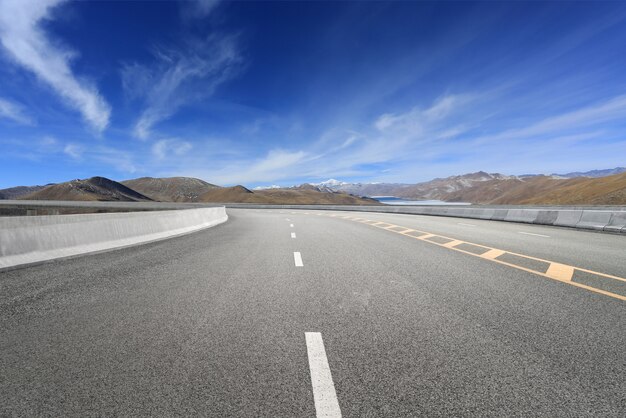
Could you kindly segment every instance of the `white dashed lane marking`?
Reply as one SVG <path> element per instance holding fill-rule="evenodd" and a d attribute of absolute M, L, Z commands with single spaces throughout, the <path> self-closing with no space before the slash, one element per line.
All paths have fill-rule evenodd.
<path fill-rule="evenodd" d="M 526 235 L 534 236 L 543 237 L 549 238 L 551 236 L 539 234 L 533 233 L 524 232 L 518 231 L 518 233 Z"/>
<path fill-rule="evenodd" d="M 291 238 L 296 238 L 296 233 L 294 232 L 291 233 Z"/>
<path fill-rule="evenodd" d="M 300 252 L 294 252 L 294 258 L 295 266 L 298 267 L 303 267 L 303 264 L 302 257 Z"/>
<path fill-rule="evenodd" d="M 341 418 L 341 411 L 338 402 L 334 385 L 322 338 L 321 333 L 317 332 L 306 332 L 305 334 L 308 356 L 316 413 L 316 417 Z"/>

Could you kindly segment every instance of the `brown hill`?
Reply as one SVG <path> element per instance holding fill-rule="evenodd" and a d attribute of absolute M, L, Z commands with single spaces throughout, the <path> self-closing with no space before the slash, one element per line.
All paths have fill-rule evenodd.
<path fill-rule="evenodd" d="M 94 201 L 150 201 L 151 199 L 129 188 L 122 184 L 103 177 L 91 177 L 93 178 L 82 180 L 74 180 L 67 182 L 49 186 L 21 198 L 25 200 L 39 200 Z"/>
<path fill-rule="evenodd" d="M 331 192 L 315 190 L 283 189 L 269 189 L 260 191 L 260 194 L 264 195 L 272 202 L 288 204 L 302 204 L 357 205 L 378 205 L 381 203 L 374 199 L 356 196 L 341 192 Z"/>
<path fill-rule="evenodd" d="M 381 203 L 373 199 L 362 198 L 344 193 L 321 191 L 307 188 L 299 189 L 273 189 L 261 190 L 253 192 L 242 186 L 234 186 L 215 189 L 210 190 L 198 198 L 198 202 L 235 203 L 280 204 L 311 204 L 364 205 L 376 205 Z"/>
<path fill-rule="evenodd" d="M 598 178 L 576 178 L 569 180 L 562 181 L 558 186 L 539 194 L 527 197 L 519 202 L 522 204 L 545 204 L 568 205 L 582 204 L 601 205 L 626 205 L 626 173 Z"/>
<path fill-rule="evenodd" d="M 418 200 L 429 200 L 433 199 L 447 201 L 461 201 L 475 203 L 493 199 L 497 197 L 501 194 L 503 188 L 507 188 L 521 180 L 513 176 L 508 176 L 497 173 L 488 173 L 481 171 L 480 172 L 472 173 L 444 178 L 437 178 L 427 182 L 404 186 L 395 191 L 395 196 L 408 198 Z M 488 193 L 489 197 L 483 194 Z"/>
<path fill-rule="evenodd" d="M 208 191 L 220 187 L 196 178 L 183 177 L 159 178 L 145 177 L 123 181 L 120 183 L 154 200 L 168 202 L 196 202 L 200 196 Z"/>
<path fill-rule="evenodd" d="M 505 176 L 497 174 L 473 173 L 469 175 L 457 176 L 444 179 L 436 179 L 430 182 L 417 184 L 400 190 L 398 194 L 402 197 L 417 199 L 435 199 L 453 202 L 467 202 L 477 204 L 516 204 L 559 205 L 579 204 L 594 205 L 619 205 L 626 204 L 626 173 L 597 178 L 579 177 L 567 179 L 542 175 L 525 177 Z"/>
<path fill-rule="evenodd" d="M 38 186 L 19 186 L 10 188 L 2 189 L 0 191 L 0 199 L 19 199 L 22 197 L 40 190 L 53 184 L 49 184 L 44 186 L 36 185 Z"/>
<path fill-rule="evenodd" d="M 475 203 L 490 204 L 519 204 L 523 200 L 559 186 L 564 180 L 556 179 L 545 176 L 537 176 L 530 178 L 520 178 L 498 179 L 491 180 L 475 184 L 469 188 L 460 190 L 447 194 L 442 200 L 459 202 L 460 201 Z"/>

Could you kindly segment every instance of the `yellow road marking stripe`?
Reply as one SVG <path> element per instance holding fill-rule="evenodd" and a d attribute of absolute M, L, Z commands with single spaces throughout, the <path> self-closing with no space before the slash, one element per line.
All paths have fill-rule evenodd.
<path fill-rule="evenodd" d="M 496 249 L 492 249 L 482 254 L 479 256 L 490 260 L 493 260 L 498 257 L 506 253 L 505 251 Z"/>
<path fill-rule="evenodd" d="M 437 235 L 425 233 L 424 235 L 419 235 L 421 236 L 413 237 L 422 240 L 427 240 L 429 238 L 434 237 Z M 420 231 L 419 231 L 417 232 L 422 232 Z"/>
<path fill-rule="evenodd" d="M 574 273 L 574 267 L 558 263 L 551 263 L 548 269 L 545 274 L 549 277 L 557 280 L 566 281 L 571 281 Z"/>
<path fill-rule="evenodd" d="M 615 276 L 607 274 L 554 262 L 530 256 L 493 248 L 444 236 L 408 228 L 404 231 L 391 231 L 416 239 L 424 241 L 469 255 L 489 260 L 504 265 L 565 283 L 574 286 L 593 292 L 621 300 L 626 302 L 626 296 L 621 295 L 572 281 L 573 274 L 574 270 L 584 272 L 602 277 L 616 280 L 626 282 L 625 278 Z M 500 260 L 496 258 L 504 254 L 508 254 L 518 256 L 524 258 L 548 263 L 550 266 L 546 272 L 534 270 Z M 486 252 L 481 254 L 477 254 L 455 247 L 463 243 L 484 248 Z M 438 237 L 451 240 L 450 242 L 443 244 L 431 241 L 427 238 Z M 366 220 L 360 222 L 375 226 L 389 223 L 378 221 Z M 419 236 L 409 235 L 408 232 L 416 232 L 424 234 Z"/>

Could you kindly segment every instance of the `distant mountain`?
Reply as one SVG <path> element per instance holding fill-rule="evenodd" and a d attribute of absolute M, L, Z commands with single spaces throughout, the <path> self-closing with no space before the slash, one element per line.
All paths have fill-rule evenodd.
<path fill-rule="evenodd" d="M 493 175 L 491 180 L 484 176 L 482 180 L 475 181 L 479 176 L 470 175 L 453 177 L 415 185 L 399 192 L 399 197 L 411 198 L 416 200 L 435 199 L 452 202 L 468 202 L 476 204 L 551 204 L 555 205 L 576 204 L 603 205 L 621 205 L 626 204 L 626 172 L 618 175 L 594 178 L 585 177 L 565 178 L 553 176 L 538 176 L 524 177 Z"/>
<path fill-rule="evenodd" d="M 492 174 L 480 171 L 480 172 L 472 173 L 444 178 L 438 178 L 427 182 L 414 184 L 396 183 L 349 183 L 332 180 L 316 184 L 323 185 L 332 191 L 340 191 L 361 196 L 392 196 L 409 198 L 419 200 L 442 200 L 447 194 L 473 187 L 474 184 L 494 180 L 512 179 L 515 176 L 508 176 L 496 173 Z"/>
<path fill-rule="evenodd" d="M 282 188 L 281 186 L 277 185 L 271 185 L 269 186 L 258 186 L 253 189 L 253 190 L 257 191 L 259 190 L 274 189 L 278 189 Z"/>
<path fill-rule="evenodd" d="M 560 181 L 557 186 L 545 191 L 542 193 L 537 193 L 520 200 L 520 204 L 547 204 L 570 205 L 582 204 L 597 205 L 626 205 L 626 172 L 623 173 L 604 177 L 577 177 L 570 179 Z"/>
<path fill-rule="evenodd" d="M 7 199 L 7 200 L 14 199 L 18 199 L 29 194 L 40 190 L 53 184 L 49 184 L 44 186 L 39 185 L 35 186 L 20 186 L 4 189 L 0 189 L 0 200 Z"/>
<path fill-rule="evenodd" d="M 612 169 L 596 170 L 589 171 L 585 172 L 574 172 L 563 174 L 553 174 L 553 175 L 567 178 L 584 177 L 590 177 L 595 178 L 608 176 L 612 175 L 619 174 L 626 172 L 626 167 L 617 167 Z"/>
<path fill-rule="evenodd" d="M 328 187 L 332 188 L 333 187 L 337 187 L 350 184 L 345 182 L 334 179 L 330 179 L 319 183 L 309 183 L 315 186 Z"/>
<path fill-rule="evenodd" d="M 471 173 L 443 178 L 437 178 L 428 182 L 419 183 L 398 188 L 395 195 L 401 197 L 418 200 L 433 200 L 475 202 L 474 200 L 463 200 L 463 192 L 469 190 L 483 189 L 492 191 L 495 197 L 499 192 L 498 188 L 494 188 L 489 185 L 496 183 L 506 183 L 520 181 L 516 176 L 509 176 L 497 173 L 488 173 L 481 171 L 479 172 Z"/>
<path fill-rule="evenodd" d="M 581 173 L 576 173 L 545 175 L 530 175 L 516 176 L 497 173 L 489 173 L 482 171 L 443 178 L 439 178 L 426 182 L 414 184 L 382 183 L 348 183 L 335 180 L 327 183 L 329 188 L 336 191 L 340 190 L 358 195 L 373 196 L 393 196 L 413 200 L 438 200 L 450 202 L 467 202 L 477 204 L 606 204 L 614 205 L 626 204 L 626 200 L 621 200 L 620 178 L 613 175 L 602 175 L 606 173 L 626 173 L 624 167 L 607 170 L 597 170 Z M 568 190 L 561 194 L 560 190 Z"/>
<path fill-rule="evenodd" d="M 340 192 L 334 192 L 309 185 L 293 188 L 265 189 L 252 191 L 242 186 L 226 187 L 211 190 L 199 197 L 198 202 L 233 203 L 283 204 L 320 204 L 377 205 L 381 203 L 373 199 L 364 198 Z"/>
<path fill-rule="evenodd" d="M 332 179 L 323 182 L 283 188 L 275 187 L 251 190 L 242 186 L 220 187 L 199 179 L 182 177 L 164 178 L 153 178 L 147 177 L 124 181 L 120 183 L 101 177 L 45 186 L 19 187 L 0 190 L 0 198 L 13 198 L 51 200 L 159 201 L 239 203 L 294 204 L 340 204 L 363 205 L 379 204 L 379 202 L 366 196 L 392 196 L 413 200 L 438 200 L 450 202 L 467 202 L 477 204 L 589 204 L 626 205 L 626 168 L 561 174 L 512 176 L 498 173 L 477 172 L 437 179 L 415 184 L 387 183 L 350 183 Z M 615 172 L 619 174 L 603 175 Z"/>
<path fill-rule="evenodd" d="M 352 194 L 359 196 L 381 196 L 394 195 L 399 190 L 405 187 L 411 186 L 410 184 L 392 183 L 343 183 L 338 185 L 325 186 L 334 191 L 339 191 Z"/>
<path fill-rule="evenodd" d="M 293 188 L 252 191 L 242 186 L 226 187 L 220 187 L 198 179 L 181 177 L 171 178 L 140 178 L 119 183 L 102 177 L 94 177 L 86 180 L 73 180 L 69 182 L 50 185 L 20 198 L 30 200 L 105 201 L 148 201 L 152 200 L 186 202 L 245 203 L 286 204 L 338 204 L 361 205 L 375 205 L 380 203 L 375 200 L 351 195 L 346 193 L 333 191 L 327 188 L 310 185 Z"/>
<path fill-rule="evenodd" d="M 41 200 L 94 201 L 150 201 L 153 200 L 136 191 L 129 188 L 122 184 L 103 177 L 94 177 L 84 180 L 74 180 L 67 182 L 49 186 L 30 194 L 21 197 L 21 199 L 30 200 Z"/>
<path fill-rule="evenodd" d="M 154 200 L 168 202 L 194 202 L 198 201 L 199 197 L 210 190 L 219 188 L 220 187 L 196 178 L 183 177 L 159 178 L 145 177 L 123 181 L 120 183 Z"/>

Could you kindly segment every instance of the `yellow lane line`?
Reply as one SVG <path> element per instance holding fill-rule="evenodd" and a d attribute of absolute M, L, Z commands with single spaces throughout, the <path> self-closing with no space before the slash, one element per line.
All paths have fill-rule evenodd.
<path fill-rule="evenodd" d="M 397 227 L 402 227 L 384 222 L 361 218 L 357 218 L 359 222 L 363 223 L 433 244 L 476 257 L 481 258 L 547 278 L 555 280 L 596 293 L 624 301 L 626 301 L 626 296 L 610 292 L 580 283 L 572 281 L 573 275 L 575 270 L 610 279 L 626 282 L 626 278 L 619 277 L 577 267 L 554 262 L 530 256 L 502 250 L 475 243 L 459 240 L 445 236 L 408 228 L 403 231 L 397 231 L 390 228 Z M 505 254 L 512 255 L 549 264 L 548 268 L 546 272 L 531 269 L 497 259 L 500 256 Z M 485 249 L 486 251 L 481 254 L 470 252 L 457 247 L 459 244 L 467 244 Z M 428 239 L 433 237 L 437 237 L 450 240 L 450 242 L 444 243 L 439 243 Z M 418 236 L 410 235 L 409 232 L 415 232 L 423 234 Z M 388 225 L 388 227 L 381 227 L 381 225 Z"/>
<path fill-rule="evenodd" d="M 546 275 L 556 280 L 565 281 L 571 281 L 574 273 L 574 267 L 558 263 L 551 263 L 547 271 L 546 270 Z"/>
<path fill-rule="evenodd" d="M 426 240 L 429 238 L 437 236 L 437 235 L 426 233 L 424 235 L 416 236 L 418 237 L 413 236 L 411 237 L 422 240 Z M 432 242 L 435 244 L 438 244 L 434 242 Z M 420 232 L 422 231 L 417 231 Z"/>
<path fill-rule="evenodd" d="M 458 245 L 464 243 L 464 241 L 456 240 L 449 242 L 441 245 L 448 248 L 453 248 Z"/>
<path fill-rule="evenodd" d="M 492 249 L 482 254 L 481 253 L 480 257 L 491 260 L 493 260 L 502 255 L 506 253 L 505 251 L 496 249 Z"/>

